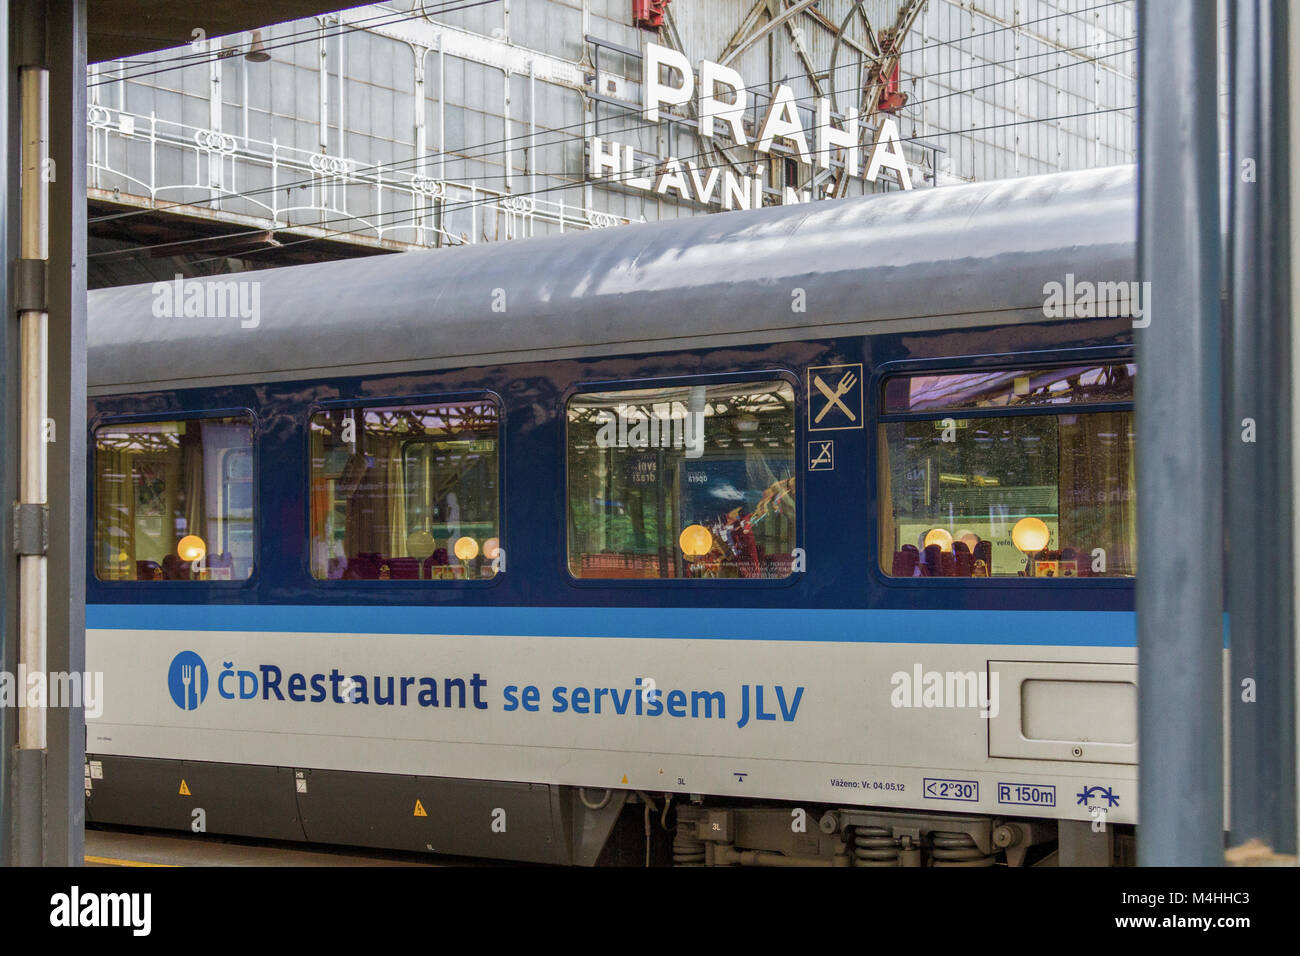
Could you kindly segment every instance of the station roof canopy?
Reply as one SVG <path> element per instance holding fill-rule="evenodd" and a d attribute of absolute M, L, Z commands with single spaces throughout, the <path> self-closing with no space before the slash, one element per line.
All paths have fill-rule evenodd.
<path fill-rule="evenodd" d="M 94 63 L 176 47 L 191 42 L 194 29 L 202 29 L 209 38 L 234 34 L 270 25 L 357 6 L 362 3 L 333 0 L 224 0 L 220 2 L 197 4 L 189 0 L 88 0 L 88 61 Z"/>

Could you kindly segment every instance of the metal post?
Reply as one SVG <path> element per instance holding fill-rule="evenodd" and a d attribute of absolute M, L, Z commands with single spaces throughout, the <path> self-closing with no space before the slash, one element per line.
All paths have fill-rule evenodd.
<path fill-rule="evenodd" d="M 1295 245 L 1287 210 L 1294 186 L 1291 180 L 1291 160 L 1296 154 L 1291 145 L 1291 69 L 1288 60 L 1291 50 L 1285 40 L 1296 15 L 1294 5 L 1283 0 L 1267 0 L 1268 20 L 1263 29 L 1268 39 L 1267 114 L 1274 119 L 1267 140 L 1267 160 L 1274 172 L 1266 215 L 1270 238 L 1269 310 L 1277 336 L 1271 357 L 1280 390 L 1273 400 L 1282 407 L 1278 420 L 1279 452 L 1273 464 L 1273 488 L 1279 508 L 1278 523 L 1287 537 L 1286 560 L 1276 562 L 1273 568 L 1276 608 L 1273 664 L 1281 675 L 1276 699 L 1270 703 L 1272 724 L 1279 736 L 1275 749 L 1280 763 L 1278 774 L 1281 796 L 1274 812 L 1277 828 L 1276 851 L 1294 856 L 1299 848 L 1296 820 L 1300 791 L 1289 784 L 1296 776 L 1297 702 L 1295 616 L 1290 597 L 1294 588 L 1290 569 L 1295 563 L 1296 514 L 1288 493 L 1294 482 L 1296 446 L 1291 440 L 1292 417 L 1291 398 L 1297 388 L 1288 358 L 1295 335 L 1293 324 L 1297 314 L 1290 297 Z"/>
<path fill-rule="evenodd" d="M 1227 605 L 1230 625 L 1231 841 L 1236 846 L 1254 839 L 1275 852 L 1295 851 L 1295 767 L 1294 644 L 1290 595 L 1293 554 L 1292 512 L 1288 485 L 1290 470 L 1290 353 L 1287 244 L 1285 216 L 1287 187 L 1285 67 L 1285 6 L 1275 0 L 1242 0 L 1231 5 L 1229 28 L 1231 82 L 1229 190 L 1230 194 L 1231 319 L 1225 323 L 1224 354 L 1228 358 L 1225 408 Z"/>
<path fill-rule="evenodd" d="M 507 66 L 503 71 L 503 102 L 502 106 L 503 116 L 504 144 L 504 192 L 508 194 L 513 192 L 513 127 L 511 105 L 511 71 Z M 506 14 L 508 18 L 508 9 Z"/>
<path fill-rule="evenodd" d="M 338 16 L 335 21 L 339 24 L 338 39 L 338 118 L 337 128 L 338 136 L 338 154 L 345 158 L 348 154 L 346 137 L 347 123 L 346 96 L 346 52 L 345 39 L 347 31 L 343 24 L 342 16 Z"/>
<path fill-rule="evenodd" d="M 529 189 L 533 195 L 537 197 L 537 169 L 538 161 L 536 137 L 537 129 L 536 102 L 536 73 L 535 64 L 530 59 L 529 64 L 529 119 L 530 137 L 528 170 L 530 178 Z"/>
<path fill-rule="evenodd" d="M 328 116 L 329 106 L 329 72 L 327 58 L 328 18 L 320 15 L 317 19 L 319 36 L 318 41 L 318 78 L 319 100 L 319 150 L 321 154 L 328 154 L 329 132 Z M 325 194 L 322 187 L 322 198 Z"/>
<path fill-rule="evenodd" d="M 1141 0 L 1139 7 L 1139 278 L 1149 283 L 1147 326 L 1137 330 L 1139 380 L 1137 393 L 1139 567 L 1137 593 L 1139 665 L 1139 861 L 1141 865 L 1223 865 L 1223 750 L 1222 449 L 1219 283 L 1220 269 L 1214 3 L 1179 0 Z"/>
<path fill-rule="evenodd" d="M 424 177 L 427 173 L 427 148 L 425 70 L 428 50 L 417 45 L 412 45 L 414 68 L 414 92 L 415 174 Z"/>
<path fill-rule="evenodd" d="M 11 319 L 17 308 L 11 285 L 7 282 L 0 298 L 4 300 L 4 321 L 0 328 L 0 448 L 5 452 L 0 458 L 0 503 L 16 499 L 17 470 L 13 455 L 8 454 L 14 440 L 16 422 L 11 410 L 17 408 L 17 387 L 12 358 L 17 352 L 16 325 Z M 8 265 L 16 220 L 13 215 L 17 193 L 15 171 L 9 159 L 13 111 L 9 85 L 11 36 L 16 45 L 16 31 L 12 29 L 11 12 L 8 0 L 0 0 L 0 24 L 6 29 L 6 38 L 0 42 L 0 101 L 6 109 L 5 121 L 0 127 L 0 177 L 4 184 L 3 197 L 0 201 L 0 255 Z M 13 767 L 17 738 L 13 709 L 0 707 L 0 863 L 7 863 L 16 858 L 17 823 L 12 809 L 11 792 L 18 789 Z M 9 561 L 2 561 L 0 568 L 0 668 L 11 674 L 16 672 L 17 657 L 14 639 L 17 602 L 16 576 L 11 571 Z M 0 542 L 12 538 L 11 513 L 0 506 Z"/>
<path fill-rule="evenodd" d="M 47 617 L 48 627 L 47 666 L 54 672 L 85 673 L 86 492 L 86 241 L 86 0 L 50 0 L 46 8 L 49 23 L 46 62 L 50 67 L 50 155 L 57 171 L 49 184 L 49 261 L 47 287 L 49 323 L 48 414 L 54 429 L 48 443 L 48 494 L 50 502 Z M 50 709 L 48 719 L 45 863 L 52 865 L 81 865 L 84 847 L 84 781 L 86 731 L 83 708 L 79 702 Z"/>
<path fill-rule="evenodd" d="M 19 79 L 17 91 L 5 83 L 4 96 L 9 118 L 6 136 L 20 136 L 19 164 L 6 168 L 4 248 L 20 253 L 10 264 L 3 352 L 4 393 L 3 476 L 6 502 L 1 540 L 8 554 L 19 553 L 4 581 L 4 666 L 17 668 L 24 704 L 15 721 L 5 713 L 4 851 L 7 861 L 23 864 L 81 864 L 84 820 L 83 768 L 85 735 L 82 700 L 53 699 L 49 674 L 84 672 L 85 476 L 85 263 L 86 109 L 85 0 L 19 0 L 4 12 Z M 26 692 L 44 683 L 46 698 Z M 20 207 L 20 223 L 11 214 Z"/>
<path fill-rule="evenodd" d="M 446 181 L 446 145 L 445 136 L 446 100 L 444 44 L 440 34 L 438 40 L 438 60 L 439 78 L 438 82 L 439 116 L 438 150 L 439 156 L 439 180 Z"/>
<path fill-rule="evenodd" d="M 223 111 L 222 92 L 222 59 L 212 54 L 220 52 L 220 41 L 214 38 L 207 41 L 206 51 L 209 55 L 209 129 L 218 134 L 223 130 L 222 115 Z M 224 152 L 219 148 L 210 148 L 207 157 L 207 173 L 210 196 L 213 208 L 221 209 L 221 194 L 224 187 Z"/>
<path fill-rule="evenodd" d="M 45 857 L 45 833 L 47 713 L 44 699 L 26 700 L 30 678 L 44 682 L 47 672 L 47 558 L 41 532 L 47 511 L 46 447 L 42 439 L 42 425 L 46 417 L 48 317 L 45 304 L 45 270 L 48 258 L 49 74 L 41 65 L 45 53 L 33 42 L 21 53 L 17 102 L 20 145 L 18 178 L 18 259 L 14 266 L 16 306 L 19 314 L 18 364 L 18 503 L 12 516 L 20 538 L 28 538 L 18 550 L 18 585 L 17 618 L 18 658 L 16 693 L 25 705 L 19 709 L 12 812 L 14 816 L 14 861 L 20 865 L 40 865 Z M 29 539 L 24 529 L 36 529 Z"/>
<path fill-rule="evenodd" d="M 21 364 L 20 395 L 19 524 L 29 521 L 43 527 L 47 496 L 47 445 L 42 436 L 47 415 L 48 315 L 44 308 L 44 281 L 28 302 L 19 304 Z M 19 83 L 21 145 L 20 160 L 20 266 L 42 276 L 48 260 L 49 72 L 41 66 L 20 66 Z M 39 552 L 24 550 L 19 555 L 19 580 L 20 676 L 46 675 L 46 555 L 42 547 Z M 44 700 L 33 706 L 31 701 L 19 711 L 19 750 L 43 752 L 46 746 L 46 709 Z"/>
<path fill-rule="evenodd" d="M 1287 101 L 1283 118 L 1288 122 L 1287 136 L 1278 138 L 1279 147 L 1286 150 L 1289 156 L 1300 156 L 1300 11 L 1294 16 L 1289 17 L 1285 32 L 1276 35 L 1289 38 L 1284 50 L 1287 65 L 1286 78 Z M 1296 457 L 1293 450 L 1300 446 L 1300 388 L 1293 387 L 1290 424 L 1293 472 L 1285 477 L 1290 482 L 1293 522 L 1300 513 L 1300 477 L 1295 474 Z M 1292 643 L 1293 666 L 1291 672 L 1294 680 L 1292 700 L 1295 700 L 1294 689 L 1300 686 L 1300 655 L 1297 651 L 1297 640 L 1300 636 L 1295 629 L 1300 622 L 1300 566 L 1292 565 Z M 1300 187 L 1287 190 L 1288 237 L 1300 236 Z M 1300 315 L 1300 269 L 1292 269 L 1289 278 L 1289 302 L 1291 316 Z M 1300 381 L 1300 335 L 1292 335 L 1290 346 L 1290 374 L 1292 383 Z M 1300 793 L 1300 756 L 1293 736 L 1292 758 L 1294 771 L 1292 782 Z M 1293 816 L 1292 826 L 1300 825 L 1300 820 Z"/>

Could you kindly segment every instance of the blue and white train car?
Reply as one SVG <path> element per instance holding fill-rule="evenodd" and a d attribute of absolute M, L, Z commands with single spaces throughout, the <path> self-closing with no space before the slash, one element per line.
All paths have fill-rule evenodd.
<path fill-rule="evenodd" d="M 688 862 L 901 865 L 1108 861 L 1136 812 L 1135 500 L 1132 323 L 1143 307 L 1135 283 L 1135 183 L 1132 169 L 1110 169 L 709 216 L 539 240 L 347 261 L 100 291 L 91 295 L 87 664 L 106 676 L 103 712 L 88 721 L 88 820 L 285 839 L 557 862 L 617 861 L 625 827 L 648 856 Z"/>

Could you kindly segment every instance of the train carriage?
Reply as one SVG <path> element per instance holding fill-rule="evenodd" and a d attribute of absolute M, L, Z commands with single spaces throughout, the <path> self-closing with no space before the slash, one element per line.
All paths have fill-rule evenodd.
<path fill-rule="evenodd" d="M 1136 822 L 1135 506 L 1132 323 L 1140 318 L 1134 173 L 1126 167 L 715 215 L 566 236 L 100 290 L 90 296 L 87 668 L 105 673 L 103 713 L 88 715 L 88 821 L 192 829 L 201 815 L 208 832 L 563 863 L 608 861 L 620 820 L 675 822 L 677 862 L 871 864 L 1113 861 L 1116 829 Z"/>

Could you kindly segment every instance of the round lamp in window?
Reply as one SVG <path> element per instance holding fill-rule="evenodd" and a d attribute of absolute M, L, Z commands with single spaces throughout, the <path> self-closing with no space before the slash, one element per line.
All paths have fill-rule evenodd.
<path fill-rule="evenodd" d="M 431 533 L 422 529 L 409 534 L 406 542 L 408 555 L 422 561 L 431 556 L 435 549 L 435 541 Z"/>
<path fill-rule="evenodd" d="M 965 543 L 969 551 L 973 554 L 976 547 L 980 540 L 978 534 L 968 530 L 963 530 L 958 533 L 956 539 Z"/>
<path fill-rule="evenodd" d="M 1023 518 L 1016 523 L 1012 532 L 1012 540 L 1015 547 L 1026 555 L 1028 573 L 1033 574 L 1033 557 L 1045 548 L 1050 538 L 1050 531 L 1048 527 L 1041 519 L 1032 516 Z"/>
<path fill-rule="evenodd" d="M 177 551 L 178 556 L 185 562 L 193 562 L 203 559 L 206 554 L 206 545 L 202 538 L 196 535 L 186 535 L 178 542 Z"/>
<path fill-rule="evenodd" d="M 952 549 L 953 537 L 947 530 L 940 528 L 934 528 L 928 532 L 923 540 L 922 550 L 928 546 L 938 544 L 943 552 L 950 552 Z"/>
<path fill-rule="evenodd" d="M 697 558 L 708 554 L 712 548 L 713 540 L 712 533 L 701 524 L 693 524 L 686 527 L 679 536 L 679 544 L 684 554 L 689 558 Z"/>
<path fill-rule="evenodd" d="M 456 540 L 454 547 L 454 552 L 457 558 L 463 561 L 470 561 L 477 557 L 479 549 L 478 543 L 472 537 L 464 536 Z"/>
<path fill-rule="evenodd" d="M 493 537 L 484 541 L 483 546 L 483 554 L 484 558 L 490 561 L 495 560 L 500 552 L 499 538 Z"/>

